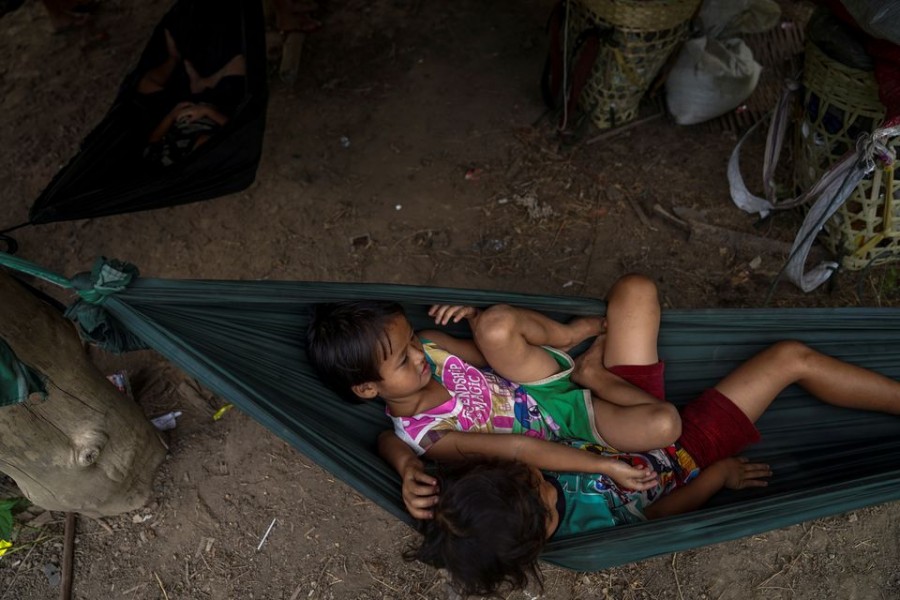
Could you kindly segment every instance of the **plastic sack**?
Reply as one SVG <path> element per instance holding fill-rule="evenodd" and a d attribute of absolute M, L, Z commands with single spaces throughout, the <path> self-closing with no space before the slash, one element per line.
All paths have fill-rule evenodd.
<path fill-rule="evenodd" d="M 761 33 L 774 27 L 778 24 L 781 14 L 781 7 L 773 0 L 704 0 L 698 15 L 704 31 L 720 38 L 729 38 L 745 33 Z"/>
<path fill-rule="evenodd" d="M 857 23 L 864 31 L 873 37 L 886 40 L 900 46 L 900 3 L 896 0 L 841 0 L 841 2 Z"/>
<path fill-rule="evenodd" d="M 735 38 L 720 40 L 704 36 L 686 41 L 666 81 L 666 100 L 669 111 L 678 125 L 687 125 L 699 123 L 719 116 L 739 106 L 755 90 L 762 67 L 754 59 L 751 51 L 741 39 Z"/>

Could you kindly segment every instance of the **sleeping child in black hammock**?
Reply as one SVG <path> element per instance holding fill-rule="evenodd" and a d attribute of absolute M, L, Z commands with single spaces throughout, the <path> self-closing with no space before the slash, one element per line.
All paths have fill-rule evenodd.
<path fill-rule="evenodd" d="M 177 163 L 206 142 L 227 122 L 244 95 L 244 82 L 246 74 L 246 60 L 243 54 L 236 54 L 214 73 L 203 76 L 188 59 L 183 59 L 171 32 L 164 29 L 167 56 L 164 62 L 146 72 L 137 83 L 137 90 L 150 113 L 162 118 L 156 122 L 148 136 L 144 156 L 147 160 L 164 167 Z"/>

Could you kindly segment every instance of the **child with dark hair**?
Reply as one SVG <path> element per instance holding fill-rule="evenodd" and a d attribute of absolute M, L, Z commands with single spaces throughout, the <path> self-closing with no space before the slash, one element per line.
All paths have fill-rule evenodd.
<path fill-rule="evenodd" d="M 326 304 L 314 307 L 308 333 L 308 357 L 325 383 L 343 395 L 365 400 L 383 398 L 397 437 L 419 454 L 438 460 L 466 460 L 474 456 L 513 459 L 544 469 L 607 474 L 621 484 L 638 490 L 656 484 L 653 471 L 549 442 L 569 438 L 583 439 L 624 450 L 639 451 L 671 444 L 681 432 L 678 410 L 620 376 L 636 368 L 662 374 L 656 351 L 659 308 L 655 283 L 633 274 L 618 281 L 610 292 L 606 317 L 581 317 L 564 324 L 533 311 L 500 304 L 481 310 L 465 306 L 434 305 L 429 312 L 439 326 L 467 319 L 474 339 L 459 339 L 437 330 L 415 332 L 398 304 L 372 301 Z M 595 344 L 575 362 L 567 353 L 574 345 L 598 335 Z M 412 471 L 418 482 L 427 487 L 430 480 Z M 597 365 L 599 356 L 606 356 L 607 366 Z"/>
<path fill-rule="evenodd" d="M 307 331 L 309 359 L 321 380 L 331 389 L 350 402 L 361 404 L 364 400 L 353 391 L 354 386 L 381 379 L 379 372 L 382 360 L 379 356 L 387 353 L 385 332 L 395 319 L 405 319 L 405 311 L 399 303 L 387 301 L 356 301 L 350 302 L 316 304 L 311 307 L 310 323 Z"/>
<path fill-rule="evenodd" d="M 164 114 L 155 124 L 148 135 L 145 159 L 165 167 L 179 162 L 206 142 L 228 122 L 244 92 L 244 81 L 246 74 L 246 59 L 242 53 L 235 54 L 223 65 L 208 75 L 201 75 L 191 60 L 183 57 L 171 32 L 164 28 L 165 59 L 142 75 L 136 88 L 144 104 L 156 115 Z"/>
<path fill-rule="evenodd" d="M 452 585 L 460 595 L 494 596 L 505 589 L 523 589 L 530 580 L 541 581 L 538 558 L 544 546 L 550 539 L 638 520 L 653 519 L 676 512 L 665 512 L 662 501 L 649 504 L 644 513 L 632 512 L 646 495 L 621 489 L 602 476 L 570 473 L 542 473 L 536 468 L 512 461 L 463 463 L 442 471 L 438 478 L 442 496 L 434 511 L 434 519 L 421 522 L 422 539 L 419 546 L 406 551 L 405 559 L 421 561 L 449 572 Z M 766 485 L 762 478 L 772 475 L 768 465 L 744 462 L 733 457 L 716 463 L 702 473 L 711 475 L 709 483 L 677 488 L 685 492 L 710 491 L 705 498 L 697 494 L 696 508 L 722 486 L 737 489 Z M 652 490 L 652 497 L 677 499 L 677 495 L 659 487 Z M 604 452 L 599 447 L 588 445 L 589 452 Z M 619 456 L 641 461 L 640 454 Z"/>
<path fill-rule="evenodd" d="M 422 522 L 423 538 L 419 547 L 406 552 L 407 561 L 417 559 L 434 566 L 447 569 L 452 578 L 451 583 L 459 593 L 467 595 L 492 595 L 504 584 L 516 589 L 524 588 L 530 579 L 541 580 L 537 559 L 547 540 L 551 504 L 555 502 L 555 491 L 545 485 L 540 471 L 522 463 L 510 461 L 480 461 L 443 467 L 440 477 L 442 493 L 440 502 L 435 508 L 434 519 Z"/>
<path fill-rule="evenodd" d="M 644 453 L 623 453 L 591 443 L 570 441 L 576 449 L 657 472 L 655 485 L 636 490 L 604 476 L 575 473 L 549 473 L 543 476 L 531 467 L 510 461 L 471 465 L 447 473 L 438 480 L 432 478 L 430 492 L 413 473 L 425 471 L 422 462 L 403 445 L 384 435 L 379 439 L 381 455 L 403 476 L 403 497 L 412 515 L 421 516 L 425 506 L 432 510 L 434 518 L 424 524 L 425 540 L 413 556 L 434 565 L 449 569 L 457 587 L 465 593 L 493 594 L 506 583 L 520 588 L 529 575 L 537 573 L 535 563 L 543 543 L 551 537 L 564 537 L 585 531 L 663 517 L 698 509 L 722 488 L 737 489 L 764 486 L 772 472 L 767 464 L 751 463 L 734 455 L 760 438 L 754 424 L 783 389 L 796 383 L 821 400 L 836 406 L 900 415 L 900 384 L 884 376 L 824 355 L 796 341 L 782 341 L 757 354 L 681 410 L 682 434 L 674 445 Z M 634 373 L 647 388 L 663 390 L 661 378 Z M 459 564 L 472 548 L 484 550 L 463 566 Z M 488 488 L 504 485 L 502 497 Z M 535 531 L 535 523 L 544 523 L 543 530 Z"/>

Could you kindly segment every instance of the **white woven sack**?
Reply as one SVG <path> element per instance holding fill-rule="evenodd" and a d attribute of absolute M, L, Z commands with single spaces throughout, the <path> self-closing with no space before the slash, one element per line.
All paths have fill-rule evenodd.
<path fill-rule="evenodd" d="M 720 40 L 707 37 L 701 37 L 686 41 L 666 81 L 666 98 L 668 109 L 678 124 L 687 125 L 699 123 L 719 116 L 737 107 L 748 98 L 757 85 L 762 67 L 754 59 L 750 48 L 739 38 Z"/>

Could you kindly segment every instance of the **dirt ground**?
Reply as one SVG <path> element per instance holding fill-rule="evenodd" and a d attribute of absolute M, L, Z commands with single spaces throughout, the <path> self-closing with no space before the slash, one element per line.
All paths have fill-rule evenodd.
<path fill-rule="evenodd" d="M 320 7 L 323 28 L 307 38 L 299 81 L 289 87 L 273 76 L 264 154 L 254 186 L 230 197 L 150 212 L 27 228 L 16 233 L 22 257 L 68 275 L 87 269 L 99 254 L 135 262 L 147 276 L 174 278 L 276 279 L 387 282 L 601 297 L 616 277 L 635 270 L 656 276 L 665 307 L 761 306 L 783 259 L 777 243 L 791 240 L 799 218 L 786 214 L 759 227 L 731 206 L 724 169 L 736 137 L 713 127 L 681 128 L 661 119 L 597 143 L 560 148 L 551 123 L 543 115 L 538 83 L 547 42 L 543 29 L 550 0 L 427 3 L 419 0 L 331 0 Z M 440 572 L 400 558 L 415 533 L 236 410 L 213 422 L 211 415 L 221 404 L 151 353 L 120 357 L 97 356 L 104 370 L 128 369 L 137 398 L 151 417 L 175 408 L 183 411 L 149 505 L 135 513 L 99 520 L 79 518 L 73 596 L 80 599 L 207 599 L 448 598 Z M 900 598 L 900 505 L 896 503 L 608 570 L 583 574 L 547 566 L 542 594 L 535 587 L 509 598 L 739 599 Z M 0 181 L 3 227 L 26 220 L 28 207 L 103 115 L 168 1 L 103 0 L 92 31 L 52 35 L 40 3 L 33 0 L 0 20 Z M 63 515 L 55 513 L 24 536 L 20 550 L 0 559 L 0 600 L 56 599 L 60 593 L 47 574 L 61 560 Z M 776 287 L 773 306 L 897 304 L 896 273 L 886 266 L 863 277 L 845 273 L 833 285 L 805 296 L 785 283 Z M 655 215 L 653 204 L 699 210 L 707 223 L 771 240 L 774 251 L 694 236 Z M 758 172 L 759 145 L 748 149 L 747 173 Z M 274 518 L 275 524 L 259 551 L 257 546 Z"/>

